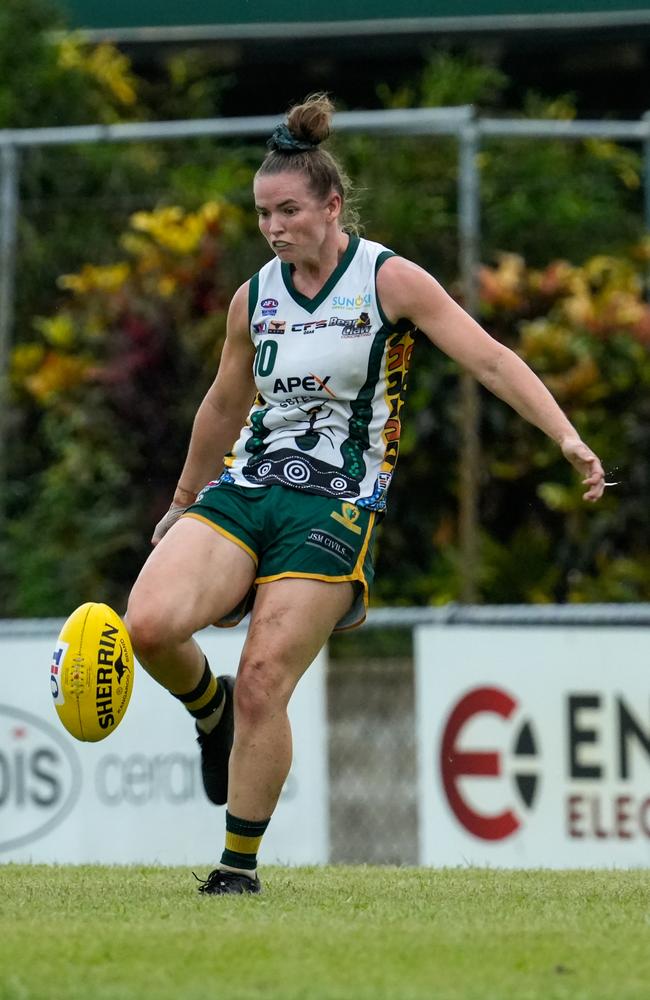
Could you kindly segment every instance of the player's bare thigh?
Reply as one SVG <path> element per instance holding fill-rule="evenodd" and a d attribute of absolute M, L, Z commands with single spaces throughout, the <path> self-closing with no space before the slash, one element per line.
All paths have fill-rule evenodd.
<path fill-rule="evenodd" d="M 206 524 L 192 518 L 181 518 L 155 547 L 144 566 L 131 592 L 127 615 L 129 625 L 146 645 L 149 632 L 153 644 L 185 641 L 197 631 L 224 617 L 245 597 L 253 583 L 256 569 L 254 561 L 247 552 Z"/>
<path fill-rule="evenodd" d="M 334 583 L 298 578 L 287 578 L 259 585 L 251 618 L 247 639 L 242 652 L 236 688 L 236 705 L 247 715 L 255 715 L 271 704 L 277 707 L 287 704 L 296 684 L 327 641 L 336 624 L 350 608 L 354 595 L 352 584 L 346 582 Z"/>

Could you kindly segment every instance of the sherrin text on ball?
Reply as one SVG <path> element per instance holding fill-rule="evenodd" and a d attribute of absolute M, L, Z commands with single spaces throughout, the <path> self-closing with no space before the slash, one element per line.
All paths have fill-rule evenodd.
<path fill-rule="evenodd" d="M 133 685 L 133 654 L 129 635 L 121 618 L 106 604 L 89 602 L 76 609 L 66 621 L 57 640 L 50 667 L 50 681 L 53 700 L 59 719 L 70 734 L 81 741 L 96 742 L 105 738 L 119 725 L 127 709 Z"/>

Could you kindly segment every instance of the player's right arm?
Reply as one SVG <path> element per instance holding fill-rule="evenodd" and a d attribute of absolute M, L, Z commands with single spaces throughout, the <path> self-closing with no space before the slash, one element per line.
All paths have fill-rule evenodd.
<path fill-rule="evenodd" d="M 235 292 L 228 312 L 226 336 L 216 377 L 198 408 L 194 421 L 187 456 L 175 490 L 171 508 L 155 529 L 152 541 L 156 545 L 183 510 L 193 503 L 200 489 L 221 470 L 223 459 L 237 438 L 246 419 L 255 394 L 253 371 L 254 349 L 250 336 L 248 320 L 248 281 Z"/>

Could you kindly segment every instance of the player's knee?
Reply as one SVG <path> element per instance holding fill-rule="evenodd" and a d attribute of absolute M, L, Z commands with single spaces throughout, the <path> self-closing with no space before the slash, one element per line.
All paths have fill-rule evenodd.
<path fill-rule="evenodd" d="M 282 673 L 268 657 L 248 657 L 240 663 L 235 690 L 235 710 L 238 724 L 255 726 L 266 721 L 284 708 L 288 700 L 284 687 Z"/>
<path fill-rule="evenodd" d="M 169 617 L 161 613 L 160 608 L 135 600 L 130 600 L 126 616 L 126 624 L 136 656 L 146 662 L 149 658 L 154 657 L 175 641 Z"/>

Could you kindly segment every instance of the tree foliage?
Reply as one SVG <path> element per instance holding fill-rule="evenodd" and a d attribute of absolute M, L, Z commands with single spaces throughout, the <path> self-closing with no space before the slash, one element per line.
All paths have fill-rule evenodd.
<path fill-rule="evenodd" d="M 650 469 L 650 438 L 648 432 L 650 369 L 650 308 L 643 297 L 649 247 L 647 243 L 634 247 L 628 256 L 596 255 L 579 268 L 559 260 L 542 269 L 527 268 L 521 257 L 503 254 L 496 267 L 483 269 L 481 285 L 487 325 L 493 334 L 513 347 L 539 373 L 585 439 L 603 456 L 612 485 L 596 507 L 584 504 L 575 474 L 561 459 L 554 444 L 525 423 L 505 420 L 494 400 L 486 398 L 484 439 L 486 451 L 484 507 L 492 530 L 484 561 L 484 595 L 491 600 L 623 601 L 648 599 L 650 592 L 649 529 L 642 502 Z M 507 520 L 489 516 L 495 510 L 509 510 Z"/>
<path fill-rule="evenodd" d="M 481 297 L 484 323 L 493 336 L 514 349 L 542 377 L 582 435 L 604 459 L 612 486 L 597 506 L 586 505 L 581 498 L 583 488 L 553 442 L 519 418 L 486 392 L 483 396 L 481 515 L 482 531 L 479 587 L 481 599 L 488 602 L 641 601 L 650 597 L 649 535 L 644 501 L 650 469 L 648 384 L 650 379 L 650 310 L 643 297 L 649 247 L 642 243 L 625 256 L 594 256 L 578 267 L 560 259 L 541 269 L 529 268 L 519 255 L 502 254 L 495 266 L 481 268 Z M 431 461 L 420 457 L 427 438 L 433 451 L 434 436 L 426 432 L 406 460 L 415 467 L 415 479 L 410 468 L 405 491 L 398 492 L 397 524 L 406 539 L 405 551 L 411 553 L 406 579 L 420 582 L 420 590 L 407 592 L 407 598 L 451 600 L 460 594 L 457 527 L 454 506 L 432 501 Z M 402 577 L 379 574 L 379 592 L 390 602 L 403 600 Z M 399 555 L 395 548 L 381 556 L 388 563 Z M 418 532 L 429 544 L 413 545 Z"/>
<path fill-rule="evenodd" d="M 35 319 L 36 337 L 13 351 L 12 384 L 24 411 L 30 410 L 48 459 L 27 481 L 28 510 L 8 526 L 12 549 L 20 554 L 14 573 L 15 588 L 7 611 L 12 614 L 65 614 L 83 593 L 119 606 L 148 549 L 147 529 L 161 516 L 169 501 L 169 487 L 177 474 L 179 457 L 186 447 L 196 403 L 212 379 L 224 333 L 228 297 L 220 282 L 220 261 L 238 228 L 238 212 L 212 201 L 193 214 L 174 207 L 134 215 L 122 240 L 123 258 L 107 266 L 85 265 L 79 272 L 62 276 L 58 284 L 67 294 L 66 302 L 50 316 Z"/>
<path fill-rule="evenodd" d="M 168 502 L 184 455 L 193 413 L 216 368 L 228 298 L 266 258 L 250 209 L 250 184 L 260 149 L 198 140 L 174 149 L 157 144 L 36 151 L 23 163 L 23 208 L 16 345 L 12 357 L 12 436 L 6 504 L 11 519 L 1 554 L 0 602 L 6 615 L 57 615 L 90 598 L 121 606 L 148 548 L 150 529 Z M 553 445 L 490 396 L 483 401 L 481 597 L 485 601 L 639 600 L 650 595 L 650 564 L 643 502 L 648 476 L 648 314 L 642 293 L 648 260 L 638 212 L 639 160 L 635 151 L 610 143 L 502 140 L 487 144 L 481 154 L 483 218 L 482 320 L 493 335 L 515 348 L 543 377 L 618 482 L 595 509 L 584 507 L 578 482 Z M 375 599 L 398 604 L 441 603 L 459 597 L 457 369 L 424 341 L 416 346 L 404 423 L 400 465 L 379 547 Z M 121 53 L 62 36 L 54 46 L 39 36 L 54 24 L 39 0 L 10 0 L 1 13 L 33 38 L 34 81 L 43 103 L 17 100 L 9 75 L 0 70 L 0 124 L 21 125 L 213 114 L 223 81 L 198 58 L 175 55 L 167 65 L 169 86 L 136 79 Z M 366 235 L 419 262 L 457 292 L 457 149 L 451 138 L 338 136 L 337 151 L 357 183 Z M 395 91 L 380 89 L 387 107 L 474 102 L 478 109 L 502 102 L 507 81 L 499 74 L 474 62 L 438 54 L 421 78 Z M 567 97 L 548 104 L 530 95 L 519 114 L 567 118 L 574 111 Z"/>

